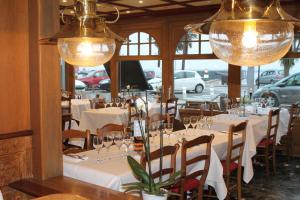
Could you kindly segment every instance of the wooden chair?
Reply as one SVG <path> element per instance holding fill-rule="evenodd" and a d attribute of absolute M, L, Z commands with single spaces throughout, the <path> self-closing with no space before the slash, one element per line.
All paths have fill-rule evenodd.
<path fill-rule="evenodd" d="M 177 112 L 177 108 L 178 98 L 173 98 L 175 97 L 171 98 L 166 101 L 166 104 L 165 113 L 168 114 L 171 118 L 175 119 L 176 117 Z"/>
<path fill-rule="evenodd" d="M 275 109 L 277 110 L 272 110 L 269 112 L 268 119 L 268 127 L 267 132 L 265 137 L 257 146 L 257 154 L 255 158 L 258 159 L 264 159 L 265 165 L 266 175 L 269 176 L 269 159 L 272 159 L 273 163 L 273 172 L 275 175 L 276 171 L 276 154 L 275 156 L 276 148 L 276 138 L 279 122 L 280 109 Z"/>
<path fill-rule="evenodd" d="M 94 103 L 94 108 L 96 109 L 105 108 L 105 104 L 104 100 L 99 100 L 99 101 Z"/>
<path fill-rule="evenodd" d="M 205 135 L 194 139 L 190 141 L 183 140 L 181 152 L 181 181 L 171 189 L 172 192 L 180 194 L 180 198 L 181 200 L 185 199 L 187 191 L 198 190 L 196 193 L 193 193 L 191 199 L 195 199 L 202 200 L 203 196 L 203 188 L 208 172 L 210 164 L 211 150 L 211 146 L 214 135 Z M 196 146 L 206 146 L 205 152 L 197 151 L 199 154 L 191 159 L 187 161 L 187 151 Z M 190 174 L 187 173 L 187 168 L 192 165 L 198 162 L 204 162 L 204 168 L 199 169 Z"/>
<path fill-rule="evenodd" d="M 222 114 L 228 114 L 228 112 L 226 111 L 210 110 L 203 110 L 203 116 L 214 116 Z"/>
<path fill-rule="evenodd" d="M 163 157 L 170 156 L 170 167 L 166 168 L 163 168 L 161 173 L 162 173 L 163 176 L 168 175 L 170 176 L 174 174 L 176 169 L 176 156 L 179 148 L 179 144 L 175 144 L 174 146 L 164 146 L 162 150 Z M 159 159 L 161 155 L 161 150 L 159 149 L 150 153 L 150 160 L 153 161 Z M 147 158 L 145 154 L 146 153 L 142 153 L 141 160 L 141 164 L 146 170 Z M 155 171 L 157 172 L 152 172 L 153 178 L 155 179 L 159 177 L 160 177 L 160 171 Z M 165 159 L 164 157 L 164 163 L 165 161 L 166 157 Z"/>
<path fill-rule="evenodd" d="M 61 96 L 61 102 L 67 102 L 67 105 L 66 106 L 62 106 L 61 108 L 62 118 L 61 117 L 62 123 L 62 131 L 66 130 L 65 129 L 65 125 L 67 121 L 68 123 L 68 127 L 69 131 L 71 128 L 72 117 L 71 108 L 71 96 L 67 97 L 63 96 Z"/>
<path fill-rule="evenodd" d="M 186 117 L 197 116 L 203 116 L 203 111 L 202 109 L 186 108 L 184 109 L 179 109 L 179 113 L 181 121 L 184 120 L 182 119 Z"/>
<path fill-rule="evenodd" d="M 96 131 L 98 136 L 103 137 L 105 134 L 113 132 L 122 132 L 120 133 L 124 134 L 124 125 L 114 124 L 108 124 L 104 125 L 102 128 L 98 128 Z"/>
<path fill-rule="evenodd" d="M 246 129 L 248 121 L 245 121 L 235 126 L 231 125 L 229 129 L 228 136 L 227 154 L 226 159 L 221 161 L 223 168 L 223 174 L 227 188 L 228 194 L 227 192 L 227 197 L 226 199 L 230 200 L 230 194 L 236 187 L 237 189 L 237 194 L 238 200 L 242 200 L 242 160 L 245 142 L 246 136 Z M 232 178 L 231 176 L 233 171 L 237 171 L 237 175 L 236 179 L 237 183 L 233 185 L 230 184 Z M 239 142 L 234 142 L 233 137 L 234 134 L 238 134 L 242 137 L 237 141 Z"/>
<path fill-rule="evenodd" d="M 185 108 L 188 109 L 203 109 L 203 104 L 204 106 L 205 102 L 195 101 L 186 101 Z"/>
<path fill-rule="evenodd" d="M 84 149 L 82 149 L 79 147 L 74 145 L 66 144 L 63 145 L 63 153 L 65 154 L 72 153 L 76 153 L 91 149 L 91 139 L 90 135 L 91 135 L 89 130 L 84 131 L 74 130 L 70 129 L 72 130 L 66 130 L 62 132 L 62 137 L 63 141 L 66 140 L 68 140 L 72 138 L 80 138 L 85 139 L 85 145 Z"/>
<path fill-rule="evenodd" d="M 281 137 L 280 142 L 276 147 L 277 150 L 285 152 L 287 156 L 288 161 L 289 161 L 291 156 L 293 157 L 293 151 L 292 138 L 293 138 L 292 134 L 292 130 L 294 126 L 295 120 L 298 116 L 299 118 L 299 110 L 300 112 L 299 105 L 297 104 L 292 104 L 289 111 L 290 115 L 288 126 L 287 134 Z"/>

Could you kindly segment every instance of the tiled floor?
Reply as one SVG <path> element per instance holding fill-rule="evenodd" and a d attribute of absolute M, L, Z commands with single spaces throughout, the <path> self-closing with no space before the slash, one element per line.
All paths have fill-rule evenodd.
<path fill-rule="evenodd" d="M 248 184 L 243 186 L 243 198 L 249 200 L 300 200 L 300 158 L 295 158 L 287 164 L 285 157 L 277 157 L 277 171 L 276 175 L 270 175 L 269 179 L 265 174 L 264 167 L 255 166 L 255 172 L 254 179 Z"/>

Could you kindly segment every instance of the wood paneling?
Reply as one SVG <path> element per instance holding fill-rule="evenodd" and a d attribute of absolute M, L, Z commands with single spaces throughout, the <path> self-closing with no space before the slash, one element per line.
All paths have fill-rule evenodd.
<path fill-rule="evenodd" d="M 32 136 L 27 136 L 25 137 L 20 137 L 8 139 L 0 140 L 0 187 L 21 179 L 26 178 L 32 177 Z"/>
<path fill-rule="evenodd" d="M 28 9 L 27 0 L 11 0 L 7 1 L 1 1 L 0 12 L 0 46 L 1 50 L 0 59 L 0 111 L 0 134 L 4 133 L 30 129 L 29 84 L 28 48 Z"/>
<path fill-rule="evenodd" d="M 232 98 L 235 98 L 240 97 L 241 93 L 241 80 L 240 76 L 241 72 L 241 67 L 232 65 L 229 65 L 228 70 L 228 96 Z"/>
<path fill-rule="evenodd" d="M 39 39 L 51 36 L 59 30 L 59 18 L 58 1 L 38 0 L 29 0 L 29 10 L 30 32 L 29 36 L 30 40 L 29 53 L 30 68 L 31 104 L 31 125 L 34 132 L 33 139 L 33 157 L 34 177 L 41 179 L 45 179 L 62 174 L 61 125 L 60 84 L 60 70 L 58 50 L 56 46 L 39 45 Z"/>

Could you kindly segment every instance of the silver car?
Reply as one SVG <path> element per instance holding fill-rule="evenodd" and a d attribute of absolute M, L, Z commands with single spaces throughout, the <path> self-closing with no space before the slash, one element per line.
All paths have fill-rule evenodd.
<path fill-rule="evenodd" d="M 300 101 L 300 73 L 295 73 L 281 80 L 274 84 L 267 85 L 259 89 L 253 94 L 253 98 L 270 98 L 274 102 L 274 106 L 278 106 L 281 104 L 292 104 L 297 102 Z"/>
<path fill-rule="evenodd" d="M 282 79 L 283 77 L 284 79 L 284 71 L 282 70 L 269 70 L 262 72 L 260 75 L 259 79 L 256 79 L 256 85 L 261 84 L 273 84 Z"/>

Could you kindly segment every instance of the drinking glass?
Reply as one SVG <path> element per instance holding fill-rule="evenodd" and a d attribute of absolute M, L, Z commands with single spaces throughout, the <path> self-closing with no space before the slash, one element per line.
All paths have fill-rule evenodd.
<path fill-rule="evenodd" d="M 126 134 L 128 135 L 125 135 L 123 140 L 125 145 L 126 145 L 125 152 L 125 156 L 128 156 L 129 154 L 129 149 L 134 140 L 134 139 L 130 134 Z"/>
<path fill-rule="evenodd" d="M 173 123 L 164 123 L 164 126 L 165 132 L 168 136 L 169 145 L 170 143 L 171 145 L 170 137 L 173 131 Z"/>
<path fill-rule="evenodd" d="M 93 147 L 96 149 L 97 153 L 97 163 L 100 163 L 101 161 L 99 155 L 100 151 L 103 146 L 103 138 L 99 136 L 94 136 L 93 139 Z"/>
<path fill-rule="evenodd" d="M 117 132 L 116 134 L 115 132 L 114 138 L 114 142 L 118 148 L 119 150 L 119 152 L 123 143 L 123 134 L 119 132 Z"/>
<path fill-rule="evenodd" d="M 183 123 L 186 129 L 186 135 L 188 130 L 188 129 L 190 125 L 190 117 L 184 117 L 183 119 Z"/>
<path fill-rule="evenodd" d="M 212 129 L 211 128 L 213 124 L 213 118 L 211 117 L 207 117 L 207 119 L 206 120 L 208 129 Z"/>
<path fill-rule="evenodd" d="M 197 125 L 198 119 L 198 117 L 196 116 L 191 116 L 190 120 L 191 122 L 192 127 L 195 129 Z"/>
<path fill-rule="evenodd" d="M 110 134 L 106 134 L 103 139 L 103 141 L 104 145 L 107 150 L 108 153 L 109 151 L 109 149 L 112 144 L 113 144 L 113 136 Z"/>

